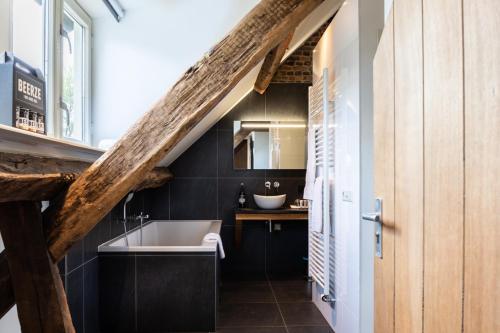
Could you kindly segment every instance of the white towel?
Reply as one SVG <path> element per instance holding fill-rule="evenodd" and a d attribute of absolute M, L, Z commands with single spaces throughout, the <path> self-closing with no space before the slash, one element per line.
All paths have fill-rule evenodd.
<path fill-rule="evenodd" d="M 312 231 L 318 232 L 322 232 L 323 224 L 323 179 L 321 176 L 315 179 L 313 193 L 312 208 L 311 217 Z"/>
<path fill-rule="evenodd" d="M 220 235 L 216 233 L 209 233 L 205 235 L 203 239 L 203 242 L 208 241 L 216 241 L 218 245 L 219 249 L 220 258 L 223 259 L 225 258 L 225 253 L 223 247 L 222 241 Z"/>
<path fill-rule="evenodd" d="M 306 180 L 303 198 L 309 200 L 313 200 L 313 194 L 314 184 L 316 176 L 315 153 L 315 129 L 311 126 L 308 131 L 307 144 L 307 159 Z"/>

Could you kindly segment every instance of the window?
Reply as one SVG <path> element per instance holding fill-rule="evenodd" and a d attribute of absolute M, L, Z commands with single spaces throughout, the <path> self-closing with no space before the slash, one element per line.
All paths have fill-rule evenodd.
<path fill-rule="evenodd" d="M 32 66 L 41 70 L 44 72 L 45 62 L 44 63 L 45 55 L 45 19 L 45 1 L 41 0 L 14 0 L 12 3 L 12 50 L 17 57 L 28 63 Z"/>
<path fill-rule="evenodd" d="M 91 21 L 87 14 L 73 1 L 66 0 L 64 3 L 61 26 L 60 51 L 61 49 L 60 60 L 60 76 L 59 107 L 58 124 L 61 136 L 68 139 L 87 142 L 89 138 L 89 127 L 90 121 L 89 117 L 90 77 L 90 33 Z"/>
<path fill-rule="evenodd" d="M 10 14 L 10 39 L 8 50 L 13 51 L 16 56 L 44 73 L 46 81 L 47 119 L 48 133 L 57 137 L 84 142 L 90 142 L 90 80 L 91 32 L 91 19 L 74 0 L 9 0 Z"/>

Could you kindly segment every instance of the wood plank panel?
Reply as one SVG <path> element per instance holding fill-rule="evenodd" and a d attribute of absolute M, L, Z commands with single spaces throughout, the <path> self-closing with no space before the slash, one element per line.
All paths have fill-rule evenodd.
<path fill-rule="evenodd" d="M 5 245 L 8 262 L 20 324 L 23 332 L 35 333 L 40 332 L 52 333 L 75 332 L 72 322 L 64 290 L 57 266 L 52 261 L 48 253 L 44 234 L 43 234 L 40 204 L 32 202 L 15 202 L 13 203 L 0 203 L 0 228 Z"/>
<path fill-rule="evenodd" d="M 484 332 L 500 332 L 500 173 L 500 0 L 464 0 L 464 37 L 465 81 L 465 249 L 464 303 L 464 333 Z"/>
<path fill-rule="evenodd" d="M 425 193 L 424 232 L 424 332 L 460 332 L 462 323 L 463 257 L 463 194 L 464 188 L 463 145 L 463 64 L 462 0 L 423 0 L 424 80 L 424 144 L 425 178 L 424 189 Z"/>
<path fill-rule="evenodd" d="M 422 42 L 422 0 L 396 0 L 394 4 L 395 82 L 395 230 L 396 235 L 395 242 L 395 332 L 416 333 L 422 333 L 423 297 L 423 115 L 423 75 Z"/>
<path fill-rule="evenodd" d="M 382 219 L 383 223 L 383 259 L 375 258 L 374 283 L 375 293 L 374 316 L 374 327 L 376 333 L 390 333 L 394 331 L 394 222 L 394 121 L 394 14 L 391 9 L 374 60 L 374 71 L 373 75 L 374 83 L 374 165 L 375 197 L 383 199 Z"/>

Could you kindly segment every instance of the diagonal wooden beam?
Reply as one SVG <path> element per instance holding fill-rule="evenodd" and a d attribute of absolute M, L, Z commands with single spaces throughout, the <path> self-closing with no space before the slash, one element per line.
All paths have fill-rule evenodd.
<path fill-rule="evenodd" d="M 282 40 L 323 0 L 262 0 L 233 30 L 194 66 L 190 68 L 162 99 L 157 102 L 114 146 L 80 176 L 69 188 L 66 194 L 58 199 L 46 212 L 44 216 L 49 251 L 54 261 L 60 260 L 71 246 L 92 229 L 129 191 L 140 183 L 142 177 L 148 172 L 218 104 L 245 75 L 263 59 L 268 52 Z M 0 297 L 9 294 L 10 280 L 4 276 L 0 276 Z M 0 308 L 0 313 L 6 312 L 4 308 Z M 337 7 L 343 1 L 338 0 Z"/>
<path fill-rule="evenodd" d="M 283 58 L 288 48 L 293 36 L 293 31 L 292 31 L 273 49 L 268 53 L 264 61 L 257 78 L 253 89 L 262 95 L 268 87 L 280 65 Z"/>
<path fill-rule="evenodd" d="M 47 223 L 47 231 L 49 251 L 55 261 L 60 260 L 72 245 L 79 240 L 95 226 L 140 180 L 148 172 L 229 93 L 242 78 L 261 61 L 261 59 L 307 16 L 323 0 L 262 0 L 232 31 L 195 65 L 189 69 L 164 97 L 157 102 L 116 144 L 78 178 L 69 188 L 66 195 L 47 210 L 43 217 Z"/>
<path fill-rule="evenodd" d="M 69 160 L 51 157 L 44 157 L 25 154 L 8 153 L 0 152 L 0 189 L 0 202 L 25 201 L 35 201 L 50 200 L 63 191 L 84 171 L 92 164 L 84 161 Z M 167 168 L 157 167 L 147 173 L 143 181 L 133 189 L 137 191 L 148 188 L 153 188 L 161 186 L 173 178 L 173 176 Z"/>

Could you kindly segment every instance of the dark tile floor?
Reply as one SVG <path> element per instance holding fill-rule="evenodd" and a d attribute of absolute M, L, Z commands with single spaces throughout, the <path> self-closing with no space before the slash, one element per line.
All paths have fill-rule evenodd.
<path fill-rule="evenodd" d="M 223 279 L 221 290 L 221 303 L 219 308 L 217 333 L 333 333 L 319 311 L 311 301 L 311 284 L 301 278 L 292 279 L 282 278 L 247 278 L 237 278 Z"/>

